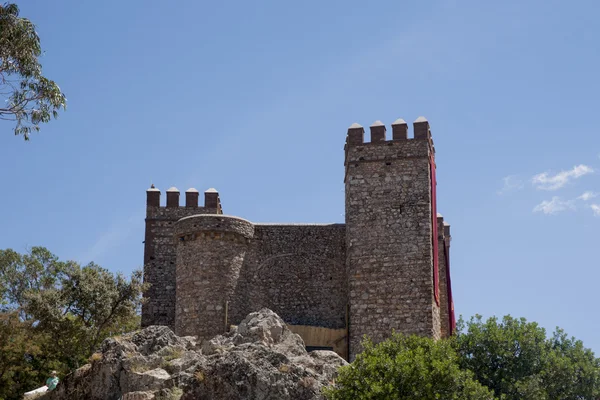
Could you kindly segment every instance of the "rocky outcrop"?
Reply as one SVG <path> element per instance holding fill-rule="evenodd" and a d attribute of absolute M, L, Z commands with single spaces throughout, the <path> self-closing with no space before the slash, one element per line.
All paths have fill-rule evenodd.
<path fill-rule="evenodd" d="M 100 400 L 137 400 L 168 399 L 173 400 L 212 399 L 321 399 L 320 391 L 323 387 L 332 383 L 340 366 L 347 362 L 332 351 L 315 351 L 307 353 L 302 339 L 288 329 L 282 319 L 271 310 L 264 309 L 248 315 L 238 326 L 226 334 L 217 336 L 203 343 L 197 343 L 195 337 L 178 337 L 168 327 L 154 326 L 119 337 L 105 339 L 100 350 L 91 357 L 91 362 L 63 379 L 55 391 L 42 398 L 49 400 L 83 399 Z"/>

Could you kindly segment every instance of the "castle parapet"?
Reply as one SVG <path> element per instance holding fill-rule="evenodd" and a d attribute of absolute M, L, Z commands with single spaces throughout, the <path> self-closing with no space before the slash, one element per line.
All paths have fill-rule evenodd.
<path fill-rule="evenodd" d="M 179 200 L 180 194 L 179 190 L 175 187 L 172 187 L 167 190 L 167 202 L 166 206 L 169 207 L 179 207 Z"/>
<path fill-rule="evenodd" d="M 426 140 L 431 138 L 431 134 L 429 124 L 426 118 L 421 116 L 416 119 L 413 124 L 414 136 L 415 139 L 426 139 Z"/>
<path fill-rule="evenodd" d="M 185 206 L 189 208 L 196 208 L 198 207 L 199 195 L 199 191 L 194 188 L 190 188 L 185 192 L 186 198 L 186 202 Z"/>
<path fill-rule="evenodd" d="M 176 240 L 182 241 L 195 239 L 197 237 L 208 237 L 217 239 L 232 235 L 236 235 L 241 238 L 250 239 L 254 237 L 254 224 L 244 219 L 238 217 L 225 215 L 200 214 L 182 218 L 176 223 L 175 232 Z"/>
<path fill-rule="evenodd" d="M 400 160 L 420 158 L 429 159 L 431 155 L 435 153 L 429 123 L 424 117 L 419 117 L 413 124 L 414 138 L 408 138 L 408 124 L 401 118 L 396 120 L 392 125 L 392 136 L 391 140 L 386 140 L 386 126 L 379 120 L 374 122 L 370 127 L 371 142 L 364 142 L 364 128 L 356 122 L 348 128 L 345 149 L 345 181 L 351 168 L 356 168 L 362 163 L 375 163 L 372 168 L 380 167 L 384 170 L 388 169 Z"/>
<path fill-rule="evenodd" d="M 147 195 L 147 203 L 146 201 L 147 206 L 152 207 L 160 207 L 160 197 L 161 193 L 160 190 L 155 187 L 154 184 L 151 184 L 151 187 L 146 191 Z"/>
<path fill-rule="evenodd" d="M 205 194 L 205 207 L 208 208 L 215 209 L 217 210 L 217 214 L 222 214 L 219 194 L 217 190 L 213 188 L 209 188 L 211 189 L 206 190 L 204 194 Z"/>
<path fill-rule="evenodd" d="M 421 116 L 416 119 L 413 124 L 413 138 L 408 138 L 408 124 L 401 117 L 392 123 L 392 138 L 389 140 L 386 139 L 386 126 L 379 120 L 375 121 L 370 127 L 370 142 L 365 141 L 364 129 L 359 123 L 354 123 L 348 128 L 346 142 L 347 146 L 365 145 L 372 143 L 390 142 L 410 139 L 421 140 L 431 140 L 431 133 L 429 123 L 426 118 Z"/>
<path fill-rule="evenodd" d="M 384 124 L 380 121 L 378 120 L 372 124 L 370 128 L 371 134 L 371 141 L 374 142 L 381 142 L 385 141 L 386 137 L 386 128 Z"/>
<path fill-rule="evenodd" d="M 398 119 L 392 123 L 393 140 L 407 140 L 408 138 L 408 126 L 406 122 L 401 118 Z"/>
<path fill-rule="evenodd" d="M 204 210 L 217 214 L 222 214 L 222 210 L 220 198 L 218 191 L 213 188 L 211 188 L 204 192 Z M 146 190 L 147 196 L 146 204 L 148 208 L 162 208 L 160 199 L 161 195 L 161 191 L 152 184 L 150 188 Z M 175 187 L 171 187 L 166 192 L 166 207 L 170 209 L 176 209 L 183 206 L 180 205 L 180 191 Z M 195 208 L 202 207 L 199 203 L 199 192 L 194 188 L 190 188 L 185 193 L 185 208 Z"/>
<path fill-rule="evenodd" d="M 444 232 L 444 236 L 448 246 L 450 245 L 451 238 L 450 229 L 450 224 L 449 224 L 446 222 L 443 223 Z"/>
<path fill-rule="evenodd" d="M 364 143 L 364 129 L 362 126 L 357 123 L 353 123 L 348 129 L 347 138 L 347 144 L 350 145 L 359 145 Z"/>

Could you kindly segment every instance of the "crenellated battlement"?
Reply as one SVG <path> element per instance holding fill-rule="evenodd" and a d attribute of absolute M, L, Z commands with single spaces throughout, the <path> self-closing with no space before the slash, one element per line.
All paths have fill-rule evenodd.
<path fill-rule="evenodd" d="M 217 215 L 222 213 L 220 197 L 218 191 L 212 187 L 204 192 L 204 206 L 199 205 L 199 192 L 194 188 L 189 188 L 185 193 L 185 205 L 180 205 L 180 191 L 175 187 L 169 188 L 166 192 L 166 204 L 161 207 L 161 191 L 152 184 L 150 188 L 146 191 L 147 195 L 147 200 L 146 202 L 147 208 L 177 208 L 181 207 L 190 208 L 198 208 L 213 209 Z"/>
<path fill-rule="evenodd" d="M 419 117 L 413 124 L 414 137 L 408 138 L 408 124 L 402 119 L 398 119 L 392 123 L 392 137 L 388 138 L 386 126 L 379 120 L 375 121 L 370 127 L 370 142 L 365 141 L 365 129 L 356 122 L 348 128 L 345 149 L 345 182 L 350 168 L 355 168 L 364 163 L 379 163 L 383 172 L 392 166 L 397 160 L 403 160 L 417 158 L 429 159 L 430 155 L 435 153 L 429 122 L 423 117 Z"/>
<path fill-rule="evenodd" d="M 175 230 L 175 236 L 177 240 L 182 241 L 190 239 L 195 239 L 199 237 L 204 238 L 226 238 L 224 236 L 237 235 L 243 238 L 250 239 L 254 236 L 254 225 L 249 221 L 235 216 L 221 215 L 201 214 L 182 218 L 176 223 Z"/>
<path fill-rule="evenodd" d="M 365 129 L 359 123 L 354 123 L 348 128 L 346 142 L 346 146 L 355 146 L 373 144 L 380 144 L 383 142 L 389 142 L 407 140 L 431 140 L 431 133 L 429 123 L 426 118 L 421 116 L 416 119 L 413 123 L 413 138 L 408 138 L 408 124 L 401 117 L 391 124 L 392 130 L 392 137 L 388 138 L 386 126 L 379 120 L 375 121 L 370 127 L 370 141 L 365 141 Z"/>

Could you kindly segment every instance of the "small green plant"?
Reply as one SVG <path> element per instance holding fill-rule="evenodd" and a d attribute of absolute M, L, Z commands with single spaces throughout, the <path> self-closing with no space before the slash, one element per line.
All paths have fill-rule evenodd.
<path fill-rule="evenodd" d="M 140 360 L 135 360 L 130 363 L 130 371 L 137 373 L 142 373 L 147 371 L 151 368 L 148 365 Z"/>
<path fill-rule="evenodd" d="M 163 357 L 164 360 L 167 361 L 171 361 L 182 357 L 184 353 L 182 349 L 174 348 L 172 348 L 168 354 Z"/>
<path fill-rule="evenodd" d="M 180 400 L 183 394 L 184 393 L 182 389 L 177 387 L 173 387 L 175 388 L 167 389 L 163 389 L 156 397 L 157 400 Z"/>

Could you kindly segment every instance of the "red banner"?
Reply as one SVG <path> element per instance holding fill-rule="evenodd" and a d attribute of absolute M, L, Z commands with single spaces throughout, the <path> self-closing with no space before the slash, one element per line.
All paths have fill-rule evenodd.
<path fill-rule="evenodd" d="M 439 295 L 439 265 L 438 232 L 437 217 L 436 194 L 436 169 L 433 151 L 430 157 L 431 185 L 432 228 L 433 261 L 433 269 L 434 291 L 434 297 L 437 305 L 440 306 Z"/>

